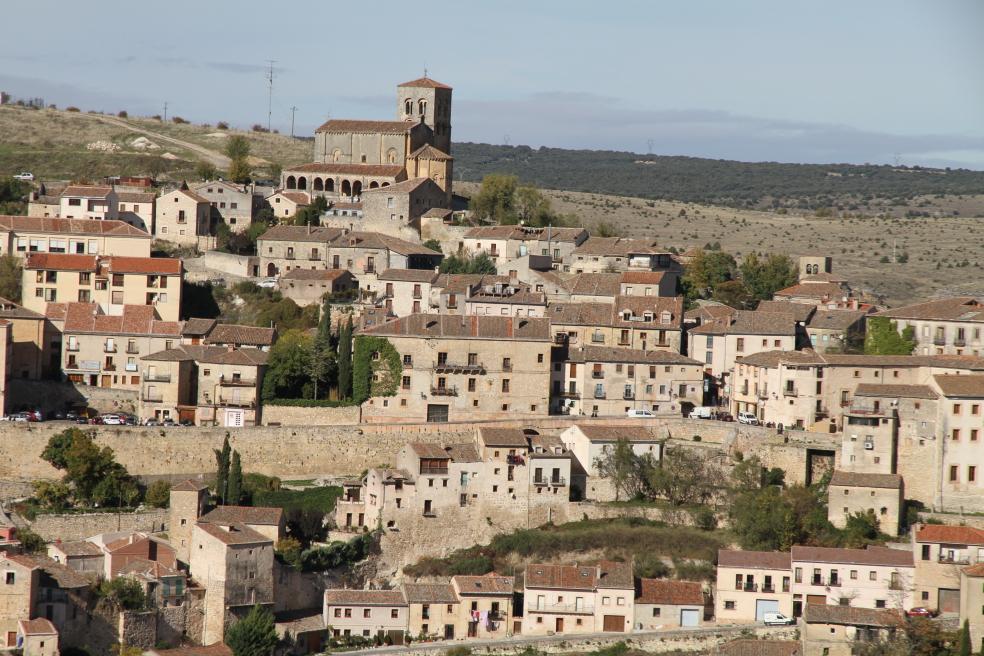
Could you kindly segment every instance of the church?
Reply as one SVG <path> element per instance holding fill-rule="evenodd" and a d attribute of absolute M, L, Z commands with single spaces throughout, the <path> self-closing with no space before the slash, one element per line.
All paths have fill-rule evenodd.
<path fill-rule="evenodd" d="M 313 162 L 285 169 L 281 178 L 281 189 L 303 191 L 312 197 L 323 196 L 331 203 L 362 203 L 367 192 L 400 184 L 400 191 L 412 189 L 426 196 L 431 207 L 450 208 L 452 199 L 451 114 L 452 88 L 426 76 L 398 85 L 396 97 L 396 121 L 330 119 L 315 131 Z"/>

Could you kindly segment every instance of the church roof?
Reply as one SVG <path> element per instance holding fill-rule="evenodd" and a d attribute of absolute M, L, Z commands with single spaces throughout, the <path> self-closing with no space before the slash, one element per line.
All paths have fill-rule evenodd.
<path fill-rule="evenodd" d="M 400 87 L 420 87 L 444 89 L 453 89 L 451 87 L 425 76 L 411 81 L 397 85 Z"/>
<path fill-rule="evenodd" d="M 452 160 L 453 157 L 430 144 L 425 144 L 410 154 L 411 158 L 425 159 L 442 161 L 447 160 Z"/>
<path fill-rule="evenodd" d="M 416 126 L 416 122 L 401 121 L 355 120 L 334 119 L 326 122 L 317 128 L 316 132 L 347 133 L 371 133 L 404 134 Z"/>

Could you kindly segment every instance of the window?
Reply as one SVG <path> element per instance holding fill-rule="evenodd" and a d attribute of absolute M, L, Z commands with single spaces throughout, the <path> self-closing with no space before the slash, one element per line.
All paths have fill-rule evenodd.
<path fill-rule="evenodd" d="M 391 619 L 398 619 L 399 614 L 399 610 L 394 608 L 395 609 L 391 609 Z"/>
<path fill-rule="evenodd" d="M 967 482 L 976 482 L 976 466 L 968 466 L 968 473 Z"/>
<path fill-rule="evenodd" d="M 959 441 L 960 437 L 960 429 L 956 428 L 952 430 L 952 440 L 957 441 Z"/>
<path fill-rule="evenodd" d="M 5 585 L 14 585 L 16 577 L 15 576 L 15 572 L 5 572 Z"/>
<path fill-rule="evenodd" d="M 742 352 L 744 349 L 744 338 L 737 338 L 737 342 L 736 349 L 737 351 Z"/>
<path fill-rule="evenodd" d="M 502 382 L 502 392 L 507 394 L 510 390 L 510 379 L 503 379 Z"/>
<path fill-rule="evenodd" d="M 371 610 L 372 609 L 366 608 L 364 609 L 363 610 L 363 618 L 370 618 L 371 616 Z"/>
<path fill-rule="evenodd" d="M 655 606 L 652 610 L 652 617 L 656 618 L 661 616 L 661 608 Z"/>
<path fill-rule="evenodd" d="M 956 482 L 959 480 L 958 471 L 958 466 L 951 464 L 949 472 L 949 482 Z"/>
<path fill-rule="evenodd" d="M 735 610 L 736 606 L 736 605 L 735 601 L 727 601 L 727 599 L 724 603 L 724 609 L 727 610 Z"/>
<path fill-rule="evenodd" d="M 886 608 L 886 601 L 882 599 L 879 599 L 875 601 L 875 608 L 878 609 L 882 609 Z"/>
<path fill-rule="evenodd" d="M 876 581 L 877 579 L 877 573 L 874 571 L 870 571 L 869 574 L 869 580 L 872 581 Z"/>

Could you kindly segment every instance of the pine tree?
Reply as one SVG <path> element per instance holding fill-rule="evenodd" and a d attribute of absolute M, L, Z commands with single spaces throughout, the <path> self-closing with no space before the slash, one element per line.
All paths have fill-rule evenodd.
<path fill-rule="evenodd" d="M 965 619 L 959 634 L 959 639 L 957 651 L 957 656 L 971 656 L 972 651 L 971 644 L 971 638 L 968 620 Z"/>
<path fill-rule="evenodd" d="M 352 342 L 353 324 L 351 315 L 345 325 L 341 327 L 339 331 L 338 354 L 338 384 L 339 398 L 346 399 L 351 396 L 352 388 Z"/>
<path fill-rule="evenodd" d="M 231 650 L 234 656 L 268 656 L 277 645 L 277 635 L 272 612 L 256 604 L 243 619 L 235 623 L 226 631 L 224 641 Z"/>
<path fill-rule="evenodd" d="M 231 467 L 228 480 L 227 497 L 226 503 L 230 505 L 239 505 L 242 499 L 243 479 L 240 456 L 237 450 L 232 452 Z"/>
<path fill-rule="evenodd" d="M 214 450 L 217 463 L 217 468 L 215 489 L 216 497 L 224 504 L 226 499 L 229 477 L 231 447 L 229 441 L 229 434 L 226 433 L 221 450 Z"/>

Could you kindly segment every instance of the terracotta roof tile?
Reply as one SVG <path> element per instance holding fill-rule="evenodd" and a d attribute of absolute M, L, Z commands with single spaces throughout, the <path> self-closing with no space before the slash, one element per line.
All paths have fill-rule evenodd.
<path fill-rule="evenodd" d="M 716 319 L 703 324 L 691 330 L 690 334 L 703 335 L 760 335 L 793 336 L 796 331 L 796 320 L 793 315 L 784 313 L 751 311 L 739 311 L 732 317 L 725 317 Z"/>
<path fill-rule="evenodd" d="M 203 196 L 189 189 L 180 189 L 180 188 L 169 193 L 179 193 L 183 195 L 197 203 L 203 203 L 208 204 L 210 201 Z"/>
<path fill-rule="evenodd" d="M 633 284 L 659 284 L 665 276 L 665 272 L 659 271 L 626 271 L 621 273 L 620 280 L 622 283 Z"/>
<path fill-rule="evenodd" d="M 601 561 L 598 565 L 600 574 L 597 581 L 597 587 L 600 589 L 633 589 L 634 585 L 633 568 L 631 563 L 608 561 Z"/>
<path fill-rule="evenodd" d="M 272 543 L 272 540 L 244 524 L 233 524 L 228 526 L 199 521 L 195 526 L 209 535 L 215 538 L 224 544 L 229 545 Z"/>
<path fill-rule="evenodd" d="M 182 275 L 182 260 L 174 258 L 152 258 L 111 256 L 101 260 L 111 273 L 123 273 L 171 275 Z"/>
<path fill-rule="evenodd" d="M 710 653 L 714 656 L 802 656 L 803 652 L 801 643 L 797 640 L 747 639 L 738 639 L 723 644 L 713 649 Z"/>
<path fill-rule="evenodd" d="M 984 398 L 984 375 L 936 375 L 934 380 L 944 396 L 949 397 L 980 398 Z"/>
<path fill-rule="evenodd" d="M 804 621 L 808 624 L 830 624 L 856 626 L 890 627 L 899 626 L 902 622 L 902 616 L 898 611 L 886 609 L 875 609 L 852 606 L 813 604 L 807 604 L 804 615 Z"/>
<path fill-rule="evenodd" d="M 336 236 L 330 245 L 334 248 L 350 247 L 355 248 L 372 248 L 387 249 L 405 255 L 428 255 L 441 257 L 441 253 L 432 250 L 420 244 L 377 232 L 369 232 L 354 231 Z"/>
<path fill-rule="evenodd" d="M 606 425 L 584 424 L 574 424 L 590 441 L 616 441 L 622 439 L 632 442 L 657 442 L 661 439 L 654 434 L 652 430 L 644 426 L 634 425 Z"/>
<path fill-rule="evenodd" d="M 191 479 L 187 479 L 171 487 L 171 491 L 193 491 L 197 492 L 203 490 L 208 489 L 209 486 L 203 482 Z"/>
<path fill-rule="evenodd" d="M 149 192 L 117 192 L 118 201 L 128 203 L 153 203 L 156 199 L 156 194 Z"/>
<path fill-rule="evenodd" d="M 619 295 L 620 291 L 621 275 L 617 273 L 584 273 L 577 274 L 566 282 L 566 287 L 572 294 L 609 297 L 613 298 Z"/>
<path fill-rule="evenodd" d="M 478 428 L 479 435 L 482 442 L 487 446 L 511 447 L 520 448 L 528 448 L 528 440 L 526 435 L 521 428 L 513 428 L 483 427 Z"/>
<path fill-rule="evenodd" d="M 962 296 L 940 299 L 936 299 L 878 312 L 873 316 L 904 319 L 944 320 L 970 322 L 984 322 L 984 303 L 972 296 Z"/>
<path fill-rule="evenodd" d="M 343 233 L 342 229 L 336 228 L 309 226 L 299 226 L 280 224 L 270 228 L 258 237 L 258 241 L 287 241 L 328 243 Z"/>
<path fill-rule="evenodd" d="M 515 579 L 511 576 L 501 576 L 494 573 L 490 573 L 482 576 L 460 575 L 452 577 L 452 581 L 457 585 L 459 591 L 462 596 L 475 595 L 511 595 L 515 587 Z"/>
<path fill-rule="evenodd" d="M 964 526 L 922 524 L 916 530 L 915 542 L 927 543 L 958 544 L 965 545 L 984 545 L 984 529 Z"/>
<path fill-rule="evenodd" d="M 7 319 L 35 319 L 40 320 L 44 319 L 44 315 L 26 308 L 5 298 L 0 297 L 0 317 Z"/>
<path fill-rule="evenodd" d="M 791 557 L 794 562 L 820 562 L 899 567 L 914 567 L 913 552 L 882 547 L 869 547 L 865 549 L 832 548 L 804 546 L 793 546 L 791 550 Z"/>
<path fill-rule="evenodd" d="M 525 587 L 530 588 L 545 588 L 573 590 L 595 590 L 598 574 L 598 566 L 578 566 L 562 565 L 528 564 L 525 570 Z"/>
<path fill-rule="evenodd" d="M 789 552 L 755 551 L 747 550 L 729 550 L 723 549 L 718 551 L 718 567 L 766 569 L 773 570 L 791 570 L 791 557 Z"/>
<path fill-rule="evenodd" d="M 761 300 L 756 308 L 757 312 L 774 312 L 791 315 L 799 322 L 805 322 L 809 320 L 817 310 L 817 306 L 811 304 L 780 300 Z"/>
<path fill-rule="evenodd" d="M 405 168 L 401 165 L 350 164 L 336 163 L 319 163 L 315 162 L 287 168 L 286 173 L 318 173 L 330 175 L 345 174 L 360 176 L 397 178 L 404 174 Z"/>
<path fill-rule="evenodd" d="M 845 331 L 857 323 L 863 320 L 868 314 L 865 310 L 834 310 L 818 308 L 807 323 L 807 329 L 838 330 Z"/>
<path fill-rule="evenodd" d="M 603 362 L 656 364 L 704 365 L 699 361 L 685 356 L 677 352 L 666 350 L 648 350 L 601 346 L 584 346 L 578 348 L 570 349 L 567 360 L 571 362 Z"/>
<path fill-rule="evenodd" d="M 280 524 L 283 518 L 283 509 L 274 507 L 261 507 L 221 505 L 200 517 L 199 521 L 222 525 L 246 524 L 251 525 L 267 525 L 276 526 Z"/>
<path fill-rule="evenodd" d="M 407 606 L 407 601 L 402 590 L 360 590 L 336 589 L 325 591 L 325 606 L 332 606 L 358 605 L 363 606 Z"/>
<path fill-rule="evenodd" d="M 392 281 L 430 283 L 434 282 L 440 274 L 431 269 L 397 269 L 391 268 L 384 271 L 378 275 L 378 280 L 383 281 Z"/>
<path fill-rule="evenodd" d="M 984 562 L 964 568 L 962 571 L 969 576 L 976 577 L 984 577 Z"/>
<path fill-rule="evenodd" d="M 698 307 L 685 312 L 685 319 L 689 321 L 698 321 L 702 323 L 716 319 L 732 316 L 739 311 L 727 305 L 716 303 L 704 303 Z"/>
<path fill-rule="evenodd" d="M 449 604 L 458 603 L 458 598 L 452 585 L 447 584 L 411 583 L 407 583 L 402 586 L 405 599 L 409 603 L 432 603 Z"/>
<path fill-rule="evenodd" d="M 408 157 L 423 159 L 442 161 L 452 160 L 453 157 L 430 144 L 426 144 L 413 151 Z"/>
<path fill-rule="evenodd" d="M 425 76 L 420 78 L 399 84 L 398 87 L 417 87 L 428 88 L 445 89 L 449 90 L 453 88 L 451 87 Z"/>
<path fill-rule="evenodd" d="M 534 341 L 550 341 L 550 320 L 542 318 L 529 318 L 473 315 L 465 316 L 420 314 L 412 314 L 386 323 L 362 329 L 361 333 L 379 335 L 427 338 L 462 339 L 500 339 Z"/>
<path fill-rule="evenodd" d="M 385 187 L 370 188 L 363 191 L 363 195 L 379 193 L 411 193 L 428 183 L 438 186 L 430 178 L 424 177 L 416 177 L 389 185 Z"/>
<path fill-rule="evenodd" d="M 902 477 L 896 474 L 885 474 L 850 472 L 841 470 L 835 470 L 832 475 L 829 485 L 834 486 L 879 488 L 899 490 L 903 485 Z"/>
<path fill-rule="evenodd" d="M 0 231 L 10 231 L 22 233 L 40 233 L 111 236 L 121 236 L 151 239 L 151 235 L 145 231 L 119 220 L 77 219 L 0 215 Z"/>
<path fill-rule="evenodd" d="M 617 327 L 632 327 L 640 329 L 649 329 L 655 327 L 666 330 L 682 330 L 683 314 L 683 297 L 623 296 L 615 297 L 612 308 L 614 312 L 613 325 Z M 642 320 L 646 313 L 650 313 L 654 316 L 652 321 Z M 630 312 L 632 318 L 627 320 L 623 317 L 626 312 Z"/>
<path fill-rule="evenodd" d="M 586 256 L 593 255 L 609 257 L 626 257 L 636 254 L 644 255 L 663 254 L 670 254 L 664 249 L 657 247 L 655 242 L 647 240 L 616 237 L 590 237 L 573 251 L 574 256 Z"/>
<path fill-rule="evenodd" d="M 83 540 L 73 541 L 57 543 L 51 546 L 59 550 L 68 557 L 102 556 L 103 552 L 100 547 L 90 542 Z"/>
<path fill-rule="evenodd" d="M 641 578 L 638 583 L 635 601 L 636 604 L 683 605 L 694 605 L 703 606 L 704 598 L 702 586 L 699 582 L 659 579 Z"/>
<path fill-rule="evenodd" d="M 93 255 L 62 254 L 34 252 L 27 254 L 24 265 L 24 269 L 37 270 L 80 271 L 96 272 L 98 268 L 98 257 Z"/>
<path fill-rule="evenodd" d="M 930 387 L 925 385 L 882 384 L 862 383 L 857 385 L 854 394 L 856 396 L 869 397 L 889 397 L 902 398 L 937 399 L 939 395 Z"/>
<path fill-rule="evenodd" d="M 376 133 L 391 134 L 404 134 L 410 131 L 418 123 L 407 121 L 356 120 L 342 119 L 331 119 L 324 123 L 315 130 L 316 133 L 324 132 L 331 133 L 355 133 L 372 134 Z"/>
<path fill-rule="evenodd" d="M 52 622 L 45 618 L 36 618 L 27 620 L 18 620 L 19 632 L 24 635 L 55 635 L 59 634 Z"/>
<path fill-rule="evenodd" d="M 245 346 L 269 346 L 274 343 L 277 329 L 233 324 L 226 324 L 218 323 L 204 339 L 204 344 L 209 345 L 215 344 L 224 345 L 229 344 Z"/>
<path fill-rule="evenodd" d="M 774 299 L 791 298 L 809 298 L 813 299 L 840 298 L 850 295 L 848 291 L 844 289 L 841 285 L 833 283 L 799 283 L 775 292 Z"/>
<path fill-rule="evenodd" d="M 800 351 L 785 351 L 779 350 L 765 351 L 755 354 L 737 358 L 736 363 L 750 366 L 776 368 L 780 364 L 803 365 L 813 364 L 820 365 L 825 363 L 824 358 L 811 349 Z"/>
<path fill-rule="evenodd" d="M 104 198 L 113 192 L 113 187 L 102 185 L 69 185 L 62 192 L 61 197 L 77 197 Z"/>
<path fill-rule="evenodd" d="M 217 323 L 217 319 L 207 318 L 189 318 L 183 322 L 181 334 L 184 336 L 204 336 L 208 334 Z"/>
<path fill-rule="evenodd" d="M 160 320 L 153 306 L 133 305 L 124 305 L 120 315 L 104 315 L 96 303 L 67 303 L 63 332 L 103 335 L 133 335 L 180 336 L 180 323 Z"/>
<path fill-rule="evenodd" d="M 227 646 L 221 642 L 206 646 L 186 646 L 169 649 L 156 649 L 146 652 L 154 656 L 233 656 L 232 650 Z"/>

